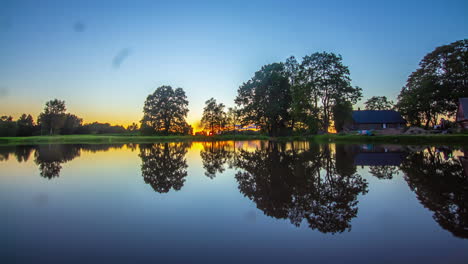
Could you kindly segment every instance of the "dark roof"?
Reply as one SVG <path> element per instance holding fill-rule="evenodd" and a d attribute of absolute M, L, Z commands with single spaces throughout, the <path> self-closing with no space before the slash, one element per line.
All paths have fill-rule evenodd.
<path fill-rule="evenodd" d="M 463 116 L 460 118 L 464 118 L 461 120 L 465 120 L 468 119 L 468 97 L 466 98 L 459 98 L 459 107 L 462 107 L 463 113 L 462 112 Z"/>
<path fill-rule="evenodd" d="M 400 113 L 393 110 L 360 110 L 356 111 L 353 111 L 352 116 L 353 119 L 355 123 L 406 123 L 406 122 L 402 117 Z"/>
<path fill-rule="evenodd" d="M 402 162 L 406 154 L 402 153 L 389 152 L 385 153 L 386 152 L 380 153 L 374 153 L 370 152 L 368 153 L 360 153 L 355 157 L 354 161 L 354 165 L 361 166 L 387 166 L 385 165 L 394 166 L 399 166 Z"/>

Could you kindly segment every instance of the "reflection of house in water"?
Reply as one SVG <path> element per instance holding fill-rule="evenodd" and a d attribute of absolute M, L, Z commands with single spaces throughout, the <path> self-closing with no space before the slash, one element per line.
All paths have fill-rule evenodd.
<path fill-rule="evenodd" d="M 407 155 L 407 151 L 406 153 L 401 146 L 387 146 L 361 145 L 355 147 L 354 152 L 354 165 L 359 166 L 399 166 L 403 161 Z"/>
<path fill-rule="evenodd" d="M 369 167 L 369 173 L 380 179 L 392 179 L 394 175 L 398 174 L 399 169 L 398 168 L 409 154 L 402 146 L 386 145 L 351 145 L 347 151 L 348 152 L 347 156 L 350 160 L 353 166 Z"/>

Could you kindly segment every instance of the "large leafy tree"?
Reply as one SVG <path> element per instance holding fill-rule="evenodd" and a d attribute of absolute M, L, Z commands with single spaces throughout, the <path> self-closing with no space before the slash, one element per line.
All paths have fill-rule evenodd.
<path fill-rule="evenodd" d="M 303 73 L 301 69 L 302 65 L 298 63 L 295 57 L 291 56 L 285 61 L 285 70 L 291 86 L 291 95 L 292 99 L 290 108 L 291 124 L 292 129 L 301 132 L 317 133 L 318 124 L 318 108 L 310 99 L 311 95 L 307 85 L 304 85 L 304 80 L 301 75 Z"/>
<path fill-rule="evenodd" d="M 457 104 L 459 97 L 468 97 L 468 39 L 464 39 L 450 44 L 438 47 L 433 51 L 425 56 L 420 63 L 418 69 L 409 76 L 406 84 L 402 89 L 398 97 L 397 107 L 411 124 L 428 126 L 437 122 L 438 116 L 443 115 L 453 116 L 457 108 Z"/>
<path fill-rule="evenodd" d="M 240 108 L 241 114 L 243 118 L 243 123 L 253 123 L 259 125 L 270 135 L 275 136 L 285 132 L 290 118 L 289 112 L 291 104 L 291 97 L 290 84 L 286 75 L 284 64 L 280 63 L 275 63 L 263 66 L 260 70 L 255 73 L 251 80 L 244 83 L 239 87 L 237 96 L 235 102 Z"/>
<path fill-rule="evenodd" d="M 49 135 L 55 134 L 60 132 L 60 130 L 63 126 L 66 119 L 66 110 L 65 101 L 56 99 L 47 102 L 43 112 L 39 115 L 38 119 L 38 123 L 43 131 L 48 131 Z"/>
<path fill-rule="evenodd" d="M 366 110 L 390 110 L 392 109 L 394 105 L 393 101 L 389 100 L 388 100 L 386 96 L 374 96 L 370 98 L 364 103 L 366 107 Z"/>
<path fill-rule="evenodd" d="M 352 87 L 349 69 L 342 62 L 342 57 L 333 53 L 324 52 L 320 53 L 317 52 L 303 58 L 300 69 L 300 75 L 299 79 L 302 87 L 301 92 L 298 96 L 309 100 L 312 109 L 319 109 L 319 114 L 324 132 L 327 132 L 333 117 L 333 108 L 337 102 L 350 101 L 353 105 L 362 96 L 360 87 Z"/>
<path fill-rule="evenodd" d="M 201 121 L 202 126 L 211 132 L 209 133 L 213 135 L 221 131 L 226 127 L 227 123 L 226 114 L 224 110 L 225 105 L 221 103 L 217 104 L 216 100 L 214 98 L 210 98 L 210 99 L 206 101 Z"/>
<path fill-rule="evenodd" d="M 141 123 L 141 129 L 143 133 L 161 133 L 165 135 L 173 133 L 181 134 L 190 132 L 190 127 L 185 120 L 188 113 L 188 103 L 187 98 L 183 89 L 179 88 L 174 89 L 170 86 L 162 86 L 154 90 L 156 91 L 148 96 L 145 102 L 143 111 L 144 113 Z"/>

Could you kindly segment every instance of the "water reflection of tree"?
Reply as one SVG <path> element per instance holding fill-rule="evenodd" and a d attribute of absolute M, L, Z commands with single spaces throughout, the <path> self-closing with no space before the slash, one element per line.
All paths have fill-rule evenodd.
<path fill-rule="evenodd" d="M 203 167 L 205 170 L 205 175 L 213 180 L 217 173 L 223 173 L 225 170 L 225 164 L 228 163 L 233 156 L 233 152 L 231 147 L 230 142 L 220 141 L 214 142 L 203 142 L 203 150 L 200 151 L 200 155 L 202 159 Z"/>
<path fill-rule="evenodd" d="M 18 162 L 27 162 L 34 151 L 34 161 L 38 166 L 42 177 L 49 179 L 59 177 L 62 168 L 62 164 L 80 156 L 81 151 L 89 151 L 93 153 L 100 151 L 107 151 L 112 148 L 121 148 L 124 144 L 99 144 L 91 145 L 83 144 L 85 145 L 73 144 L 68 145 L 58 144 L 52 144 L 48 145 L 24 146 L 6 146 L 0 147 L 0 161 L 4 160 L 8 160 L 10 154 L 14 155 Z"/>
<path fill-rule="evenodd" d="M 369 172 L 374 176 L 380 179 L 392 179 L 394 175 L 397 175 L 399 170 L 398 166 L 384 165 L 382 166 L 369 166 Z"/>
<path fill-rule="evenodd" d="M 159 143 L 157 144 L 144 144 L 140 145 L 140 157 L 142 160 L 142 164 L 141 169 L 145 182 L 151 185 L 156 192 L 163 193 L 167 193 L 172 189 L 179 190 L 183 187 L 187 173 L 187 165 L 185 157 L 188 148 L 190 144 L 186 143 Z"/>
<path fill-rule="evenodd" d="M 468 179 L 463 173 L 463 168 L 459 160 L 455 158 L 449 159 L 445 159 L 431 148 L 427 148 L 426 151 L 422 151 L 410 154 L 401 166 L 401 170 L 405 173 L 405 178 L 410 188 L 416 193 L 417 197 L 423 206 L 434 212 L 433 218 L 438 222 L 440 226 L 449 231 L 455 236 L 463 238 L 468 238 Z"/>
<path fill-rule="evenodd" d="M 294 225 L 299 226 L 305 219 L 308 223 L 310 228 L 329 233 L 341 232 L 351 229 L 350 222 L 357 214 L 357 195 L 367 192 L 367 183 L 359 175 L 355 174 L 355 167 L 345 160 L 340 159 L 340 148 L 334 157 L 329 145 L 312 145 L 307 149 L 298 151 L 293 147 L 288 149 L 285 144 L 270 143 L 262 149 L 251 152 L 240 150 L 236 166 L 243 170 L 236 174 L 240 190 L 243 194 L 256 203 L 258 208 L 267 215 L 277 218 L 288 218 Z"/>
<path fill-rule="evenodd" d="M 72 160 L 80 155 L 80 150 L 79 146 L 75 145 L 66 145 L 52 144 L 50 145 L 41 145 L 36 148 L 35 155 L 35 163 L 39 166 L 40 174 L 43 178 L 51 179 L 59 176 L 62 168 L 62 163 L 64 163 Z"/>

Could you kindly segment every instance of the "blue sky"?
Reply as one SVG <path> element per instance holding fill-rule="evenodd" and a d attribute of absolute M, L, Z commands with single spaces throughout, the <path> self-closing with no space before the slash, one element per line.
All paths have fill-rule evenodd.
<path fill-rule="evenodd" d="M 189 123 L 200 119 L 205 100 L 213 97 L 231 107 L 239 86 L 264 64 L 283 61 L 292 54 L 298 58 L 319 51 L 335 52 L 342 55 L 345 64 L 349 66 L 354 84 L 363 88 L 364 100 L 374 95 L 384 95 L 394 100 L 411 72 L 415 70 L 422 57 L 436 47 L 468 37 L 468 1 L 207 1 L 15 1 L 2 0 L 0 4 L 0 114 L 10 114 L 15 117 L 24 112 L 37 116 L 47 100 L 57 98 L 66 100 L 69 111 L 83 117 L 86 123 L 94 121 L 129 124 L 141 120 L 143 103 L 147 95 L 162 84 L 185 88 L 190 104 Z"/>

